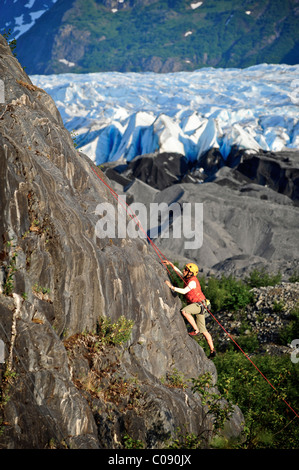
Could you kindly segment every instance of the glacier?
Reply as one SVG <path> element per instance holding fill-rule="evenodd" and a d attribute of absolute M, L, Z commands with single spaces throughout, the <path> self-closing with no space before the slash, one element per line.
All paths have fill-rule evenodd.
<path fill-rule="evenodd" d="M 299 148 L 299 65 L 269 64 L 260 64 L 244 69 L 222 69 L 206 68 L 191 72 L 181 72 L 165 74 L 148 73 L 128 73 L 112 72 L 81 74 L 35 75 L 30 77 L 33 84 L 45 90 L 54 100 L 61 114 L 65 127 L 75 135 L 78 148 L 87 155 L 97 164 L 116 161 L 129 162 L 137 156 L 151 153 L 174 152 L 184 155 L 190 161 L 200 160 L 201 156 L 211 148 L 218 148 L 225 160 L 228 156 L 233 146 L 250 152 L 267 151 L 277 151 Z"/>

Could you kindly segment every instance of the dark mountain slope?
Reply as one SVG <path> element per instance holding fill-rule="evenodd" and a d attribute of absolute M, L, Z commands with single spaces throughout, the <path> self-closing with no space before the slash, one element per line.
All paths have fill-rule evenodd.
<path fill-rule="evenodd" d="M 299 4 L 297 0 L 268 0 L 239 2 L 238 0 L 192 2 L 188 0 L 135 0 L 120 2 L 113 0 L 59 0 L 46 13 L 39 18 L 31 29 L 18 39 L 18 57 L 30 74 L 44 74 L 68 72 L 123 71 L 140 71 L 171 72 L 183 70 L 193 70 L 204 66 L 223 67 L 245 67 L 260 63 L 298 63 L 299 30 L 298 25 Z"/>

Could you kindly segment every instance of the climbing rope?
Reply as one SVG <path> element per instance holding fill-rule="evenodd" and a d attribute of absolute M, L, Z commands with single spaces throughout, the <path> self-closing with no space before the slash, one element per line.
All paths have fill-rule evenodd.
<path fill-rule="evenodd" d="M 168 261 L 165 255 L 164 255 L 150 238 L 141 225 L 135 213 L 126 202 L 122 200 L 109 184 L 99 175 L 93 167 L 91 167 L 92 170 L 96 175 L 104 184 L 109 190 L 112 195 L 121 205 L 129 216 L 133 219 L 140 229 L 145 235 L 148 240 L 153 247 L 156 253 L 161 261 L 163 265 L 167 270 L 170 275 L 170 270 L 163 263 L 163 258 Z M 273 385 L 261 371 L 234 339 L 211 312 L 205 305 L 201 302 L 203 306 L 213 318 L 220 326 L 223 330 L 239 349 L 261 375 L 267 383 L 271 386 L 274 391 L 278 393 L 277 389 Z M 298 419 L 299 416 L 297 412 L 293 409 L 285 399 L 281 397 L 281 398 L 288 407 L 295 415 Z M 186 283 L 180 273 L 176 272 L 181 279 Z"/>

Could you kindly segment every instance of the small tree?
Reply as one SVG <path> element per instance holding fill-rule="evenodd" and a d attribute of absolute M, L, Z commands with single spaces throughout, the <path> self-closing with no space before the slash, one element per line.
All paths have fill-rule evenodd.
<path fill-rule="evenodd" d="M 217 392 L 212 391 L 212 375 L 208 372 L 196 378 L 191 379 L 193 385 L 192 385 L 191 389 L 193 393 L 199 393 L 201 397 L 202 404 L 206 409 L 206 416 L 210 415 L 213 419 L 214 429 L 214 435 L 216 435 L 219 431 L 223 429 L 225 423 L 230 416 L 233 410 L 233 405 L 227 401 L 225 401 L 223 395 Z"/>

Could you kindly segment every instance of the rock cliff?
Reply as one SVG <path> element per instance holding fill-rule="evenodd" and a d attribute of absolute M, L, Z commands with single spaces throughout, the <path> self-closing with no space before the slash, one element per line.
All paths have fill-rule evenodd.
<path fill-rule="evenodd" d="M 200 396 L 192 392 L 190 386 L 172 387 L 168 378 L 174 375 L 184 377 L 184 383 L 206 372 L 211 372 L 214 389 L 217 384 L 217 374 L 213 362 L 208 360 L 202 348 L 188 334 L 180 310 L 180 303 L 164 284 L 167 274 L 150 246 L 142 239 L 102 238 L 96 235 L 95 227 L 99 219 L 96 210 L 98 204 L 104 202 L 116 205 L 115 199 L 94 172 L 106 178 L 87 157 L 77 151 L 52 100 L 44 91 L 33 86 L 4 39 L 0 36 L 0 78 L 4 82 L 5 102 L 0 105 L 0 277 L 1 283 L 0 306 L 0 339 L 4 345 L 5 365 L 11 374 L 1 376 L 1 448 L 123 448 L 125 437 L 143 442 L 147 448 L 163 448 L 167 439 L 173 438 L 178 427 L 186 433 L 200 435 L 206 446 L 213 426 L 213 420 L 202 405 Z M 101 341 L 101 322 L 103 318 L 114 324 L 124 318 L 134 324 L 129 339 L 121 345 Z M 241 429 L 242 415 L 237 406 L 226 428 L 226 436 L 239 436 Z"/>

